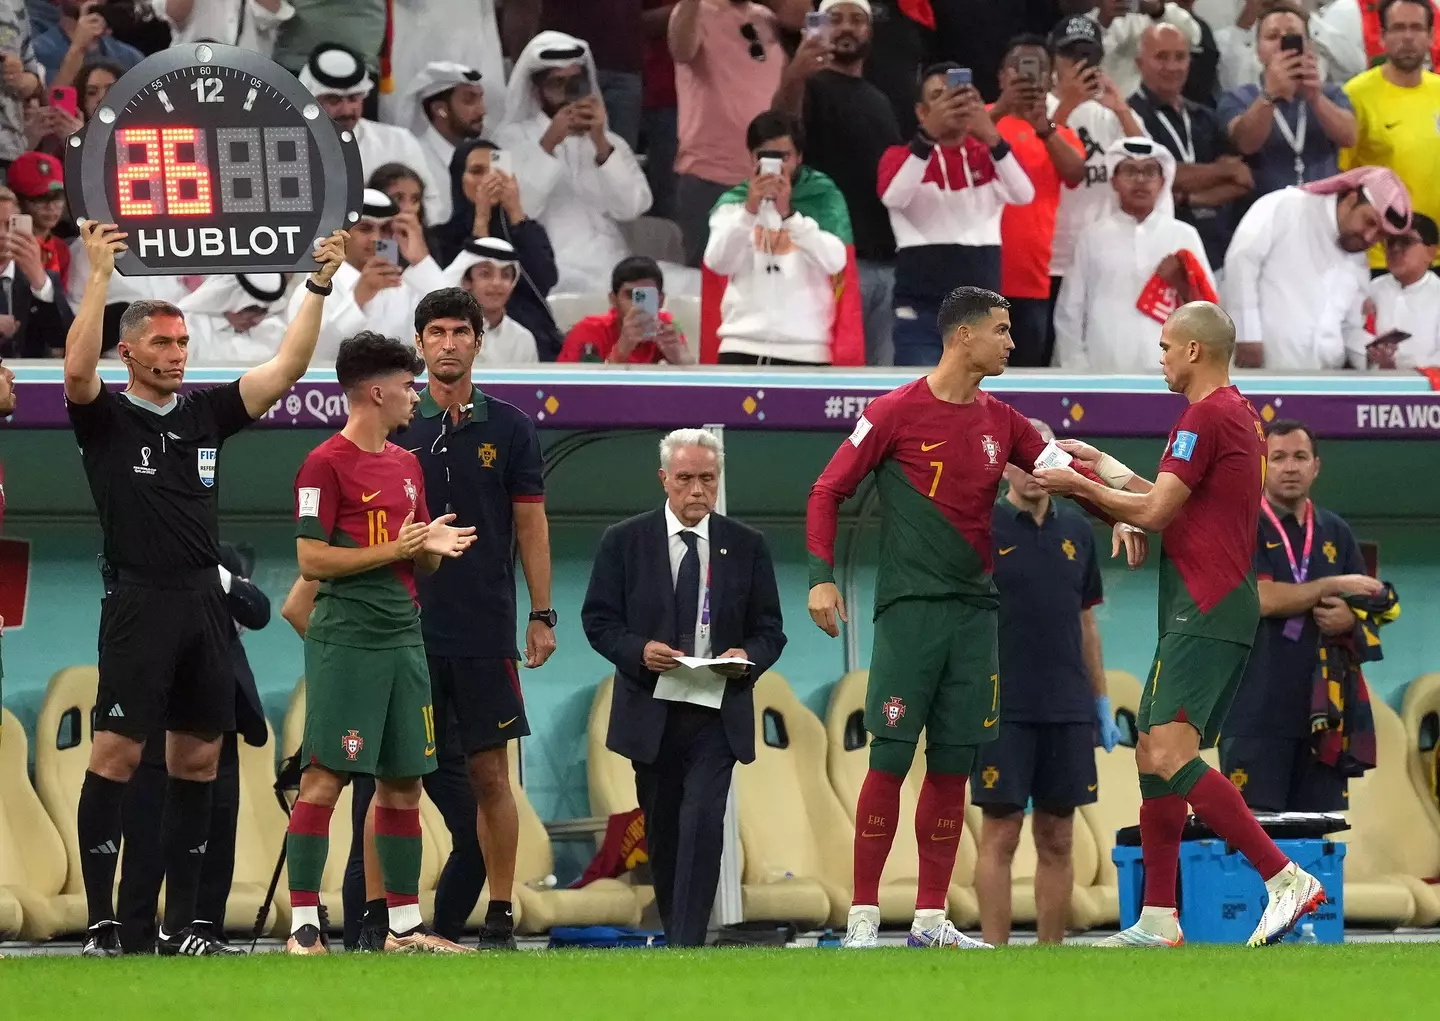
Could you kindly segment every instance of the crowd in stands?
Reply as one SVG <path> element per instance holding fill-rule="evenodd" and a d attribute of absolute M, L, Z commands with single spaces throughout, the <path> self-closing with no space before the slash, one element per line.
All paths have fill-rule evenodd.
<path fill-rule="evenodd" d="M 62 143 L 102 107 L 108 88 L 149 52 L 204 39 L 255 48 L 293 71 L 335 122 L 356 134 L 369 187 L 326 317 L 318 358 L 332 358 L 341 338 L 366 328 L 408 338 L 419 298 L 442 285 L 470 289 L 487 311 L 484 365 L 561 361 L 670 364 L 934 365 L 941 351 L 935 311 L 953 286 L 980 285 L 1008 296 L 1016 346 L 1010 365 L 1090 372 L 1158 372 L 1156 343 L 1166 312 L 1187 299 L 1217 299 L 1238 321 L 1240 366 L 1298 370 L 1415 368 L 1440 364 L 1440 281 L 1435 273 L 1440 202 L 1440 39 L 1433 0 L 586 0 L 0 0 L 0 167 L 0 358 L 56 356 L 89 272 L 64 200 Z M 279 275 L 131 278 L 112 283 L 109 347 L 125 304 L 146 297 L 186 308 L 198 364 L 252 364 L 270 355 L 296 302 L 296 281 Z M 636 287 L 661 292 L 661 315 L 631 299 Z"/>

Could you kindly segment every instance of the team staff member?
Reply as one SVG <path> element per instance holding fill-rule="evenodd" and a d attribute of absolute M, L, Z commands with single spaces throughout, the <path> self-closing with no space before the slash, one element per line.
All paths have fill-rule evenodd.
<path fill-rule="evenodd" d="M 1380 582 L 1366 575 L 1358 544 L 1348 525 L 1336 514 L 1315 506 L 1309 495 L 1321 468 L 1313 432 L 1303 422 L 1280 419 L 1266 426 L 1268 468 L 1258 528 L 1256 568 L 1262 617 L 1246 672 L 1226 720 L 1219 751 L 1223 770 L 1253 810 L 1315 812 L 1345 809 L 1347 780 L 1340 771 L 1317 760 L 1311 740 L 1311 703 L 1322 635 L 1349 634 L 1357 620 L 1342 596 L 1353 594 L 1373 595 L 1384 589 Z"/>
<path fill-rule="evenodd" d="M 89 221 L 80 228 L 91 272 L 83 301 L 65 342 L 64 385 L 67 407 L 103 532 L 104 559 L 116 573 L 116 586 L 102 608 L 99 639 L 99 679 L 93 746 L 77 809 L 77 826 L 89 916 L 85 955 L 110 957 L 120 954 L 119 926 L 112 903 L 125 786 L 139 763 L 147 737 L 164 725 L 168 781 L 161 839 L 166 866 L 166 908 L 158 939 L 159 953 L 193 955 L 239 953 L 192 927 L 222 734 L 235 728 L 235 679 L 227 661 L 232 625 L 219 579 L 215 498 L 219 449 L 225 440 L 268 410 L 306 371 L 318 337 L 324 296 L 344 256 L 345 232 L 337 231 L 314 252 L 320 268 L 305 282 L 309 292 L 275 356 L 229 383 L 181 395 L 189 338 L 181 310 L 163 301 L 135 301 L 120 318 L 118 352 L 130 370 L 128 386 L 120 394 L 104 386 L 97 372 L 109 281 L 127 236 L 112 225 Z"/>
<path fill-rule="evenodd" d="M 1104 599 L 1092 528 L 1081 512 L 1051 499 L 1030 474 L 1011 464 L 1004 470 L 1009 492 L 993 509 L 994 580 L 999 593 L 1000 735 L 980 752 L 973 798 L 984 814 L 976 879 L 985 942 L 995 946 L 1008 942 L 1011 924 L 1011 866 L 1021 833 L 1026 805 L 1034 800 L 1035 879 L 1038 941 L 1058 943 L 1063 940 L 1073 884 L 1072 843 L 1074 809 L 1096 801 L 1095 724 L 1107 753 L 1120 740 L 1106 691 L 1101 640 L 1092 608 Z M 1047 442 L 1054 436 L 1046 422 L 1030 419 Z M 1045 640 L 1036 642 L 1036 628 L 1044 629 Z"/>

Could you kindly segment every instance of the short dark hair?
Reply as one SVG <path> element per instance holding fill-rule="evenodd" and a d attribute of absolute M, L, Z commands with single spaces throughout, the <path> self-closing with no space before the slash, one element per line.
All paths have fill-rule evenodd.
<path fill-rule="evenodd" d="M 1010 302 L 1000 295 L 987 289 L 971 286 L 960 286 L 951 291 L 944 300 L 937 315 L 937 323 L 942 340 L 947 338 L 958 326 L 971 325 L 988 316 L 995 309 L 1010 309 Z"/>
<path fill-rule="evenodd" d="M 654 259 L 646 256 L 631 256 L 621 260 L 613 269 L 611 277 L 611 294 L 618 293 L 624 284 L 645 280 L 654 280 L 659 289 L 664 290 L 664 278 L 660 267 Z"/>
<path fill-rule="evenodd" d="M 1013 37 L 1006 43 L 1001 62 L 1015 50 L 1023 47 L 1034 47 L 1048 52 L 1048 42 L 1043 36 L 1033 33 L 1023 33 Z"/>
<path fill-rule="evenodd" d="M 1305 37 L 1309 37 L 1308 15 L 1301 8 L 1287 0 L 1272 0 L 1263 6 L 1255 23 L 1254 29 L 1258 36 L 1264 22 L 1271 16 L 1283 14 L 1293 15 L 1299 19 L 1303 27 L 1302 31 Z"/>
<path fill-rule="evenodd" d="M 366 187 L 385 192 L 388 187 L 399 180 L 412 180 L 420 186 L 422 198 L 425 190 L 424 181 L 416 171 L 403 163 L 395 162 L 389 162 L 378 167 L 371 173 Z"/>
<path fill-rule="evenodd" d="M 414 319 L 416 335 L 422 335 L 430 322 L 439 319 L 460 319 L 468 321 L 477 337 L 483 335 L 484 325 L 483 310 L 475 297 L 469 292 L 459 287 L 446 287 L 429 292 L 417 305 Z"/>
<path fill-rule="evenodd" d="M 413 346 L 374 331 L 365 330 L 340 342 L 335 362 L 337 380 L 344 391 L 348 393 L 361 384 L 378 377 L 401 373 L 409 373 L 417 376 L 424 372 L 425 364 Z"/>
<path fill-rule="evenodd" d="M 932 77 L 945 75 L 949 70 L 961 68 L 963 65 L 951 60 L 947 60 L 929 64 L 922 69 L 916 82 L 916 102 L 924 102 L 925 83 Z"/>
<path fill-rule="evenodd" d="M 1388 13 L 1398 3 L 1412 3 L 1424 9 L 1426 27 L 1433 30 L 1434 26 L 1434 9 L 1428 0 L 1381 0 L 1377 9 L 1379 23 L 1382 29 L 1388 29 Z"/>
<path fill-rule="evenodd" d="M 153 316 L 179 317 L 183 318 L 183 312 L 179 307 L 167 301 L 151 299 L 145 299 L 130 303 L 121 315 L 118 325 L 118 336 L 121 341 L 130 342 L 136 332 L 144 328 Z"/>
<path fill-rule="evenodd" d="M 1299 432 L 1303 432 L 1309 440 L 1312 453 L 1318 456 L 1318 444 L 1315 433 L 1309 426 L 1300 420 L 1290 419 L 1276 419 L 1264 427 L 1264 434 L 1267 439 L 1272 436 L 1284 436 Z"/>
<path fill-rule="evenodd" d="M 798 119 L 783 111 L 771 109 L 758 114 L 749 124 L 746 131 L 746 147 L 751 152 L 761 149 L 765 143 L 784 137 L 790 138 L 797 152 L 803 152 L 805 143 L 803 127 Z"/>

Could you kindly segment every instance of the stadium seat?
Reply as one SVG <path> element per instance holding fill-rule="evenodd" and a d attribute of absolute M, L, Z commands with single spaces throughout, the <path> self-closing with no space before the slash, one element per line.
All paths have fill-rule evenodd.
<path fill-rule="evenodd" d="M 285 838 L 289 820 L 274 796 L 276 738 L 267 722 L 267 743 L 258 749 L 239 741 L 240 795 L 232 886 L 226 909 L 226 929 L 231 932 L 250 932 L 274 871 L 275 863 Z M 288 893 L 283 882 L 277 888 L 266 932 L 272 935 L 283 935 L 289 932 L 289 910 Z"/>
<path fill-rule="evenodd" d="M 1089 892 L 1096 914 L 1094 925 L 1113 925 L 1119 922 L 1118 874 L 1111 857 L 1118 829 L 1137 824 L 1141 802 L 1134 748 L 1120 744 L 1110 753 L 1096 749 L 1098 796 L 1096 803 L 1080 808 L 1079 816 L 1088 826 L 1096 848 L 1097 864 L 1095 884 Z M 1122 717 L 1129 713 L 1131 720 L 1138 710 L 1141 692 L 1141 681 L 1125 671 L 1107 670 L 1107 688 L 1123 734 L 1128 729 Z"/>
<path fill-rule="evenodd" d="M 700 298 L 691 296 L 667 295 L 665 309 L 671 313 L 676 327 L 686 339 L 687 343 L 697 350 L 700 342 L 701 324 Z"/>
<path fill-rule="evenodd" d="M 51 677 L 40 707 L 36 723 L 35 787 L 48 815 L 63 841 L 67 867 L 62 893 L 79 897 L 83 905 L 84 891 L 76 825 L 76 815 L 81 787 L 88 767 L 93 735 L 92 716 L 98 688 L 98 669 L 94 666 L 72 666 L 61 670 Z"/>
<path fill-rule="evenodd" d="M 632 221 L 617 224 L 631 253 L 638 256 L 646 256 L 658 262 L 684 263 L 684 251 L 683 236 L 678 224 L 671 220 L 654 216 L 641 216 Z"/>
<path fill-rule="evenodd" d="M 31 784 L 27 769 L 28 740 L 18 721 L 8 710 L 2 710 L 4 740 L 0 744 L 0 934 L 17 935 L 27 940 L 44 940 L 58 934 L 84 931 L 87 920 L 84 894 L 63 893 L 67 870 L 64 843 Z"/>
<path fill-rule="evenodd" d="M 613 676 L 605 678 L 596 688 L 587 726 L 587 775 L 591 816 L 607 818 L 611 815 L 633 811 L 638 805 L 633 766 L 622 756 L 609 750 L 606 745 L 613 690 Z M 655 900 L 654 887 L 648 883 L 634 882 L 632 873 L 622 878 L 629 883 L 643 913 L 649 911 Z M 597 835 L 597 848 L 604 835 Z"/>
<path fill-rule="evenodd" d="M 1420 797 L 1428 817 L 1436 828 L 1440 828 L 1440 797 L 1437 793 L 1437 769 L 1440 765 L 1440 673 L 1428 673 L 1418 678 L 1407 687 L 1401 713 L 1406 732 L 1408 769 L 1412 783 Z"/>
<path fill-rule="evenodd" d="M 742 903 L 747 920 L 789 920 L 801 925 L 844 925 L 848 914 L 852 880 L 853 826 L 826 775 L 826 730 L 818 718 L 797 699 L 784 677 L 770 670 L 754 683 L 756 718 L 756 762 L 737 768 L 736 792 L 743 861 Z"/>
<path fill-rule="evenodd" d="M 847 673 L 833 688 L 825 722 L 827 738 L 827 771 L 830 784 L 853 824 L 861 786 L 868 769 L 868 745 L 870 737 L 863 725 L 864 699 L 869 670 L 858 670 Z M 912 822 L 925 772 L 923 736 L 902 789 L 899 827 L 881 880 L 880 905 L 882 924 L 908 926 L 913 919 L 918 882 L 918 849 Z M 973 888 L 977 853 L 976 834 L 967 814 L 967 825 L 962 829 L 956 865 L 948 895 L 949 918 L 961 927 L 972 926 L 979 921 L 978 899 Z"/>
<path fill-rule="evenodd" d="M 590 315 L 605 314 L 610 308 L 608 294 L 565 294 L 551 294 L 547 299 L 551 312 L 562 335 L 567 334 L 572 327 L 583 318 Z"/>
<path fill-rule="evenodd" d="M 579 889 L 541 889 L 537 885 L 554 871 L 554 860 L 549 835 L 519 781 L 519 743 L 511 742 L 509 759 L 511 783 L 517 804 L 520 827 L 516 866 L 515 900 L 524 913 L 516 917 L 516 931 L 522 933 L 545 932 L 557 926 L 604 925 L 636 928 L 641 922 L 641 905 L 629 884 L 618 879 L 602 879 Z"/>
<path fill-rule="evenodd" d="M 331 817 L 329 836 L 329 850 L 322 880 L 321 901 L 325 905 L 332 929 L 338 929 L 344 922 L 342 890 L 344 874 L 351 846 L 352 830 L 352 788 L 347 784 L 342 790 Z M 288 758 L 300 748 L 304 734 L 305 696 L 305 681 L 303 675 L 291 695 L 282 727 L 282 758 Z M 288 889 L 288 873 L 281 878 L 281 889 Z"/>

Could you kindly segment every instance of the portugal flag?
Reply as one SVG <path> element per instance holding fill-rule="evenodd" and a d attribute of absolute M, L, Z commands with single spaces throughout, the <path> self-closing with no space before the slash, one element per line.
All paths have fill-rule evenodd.
<path fill-rule="evenodd" d="M 841 239 L 846 244 L 847 260 L 844 269 L 832 278 L 836 303 L 831 345 L 831 361 L 834 366 L 864 366 L 865 349 L 859 279 L 850 220 L 844 198 L 832 180 L 824 173 L 802 166 L 792 186 L 791 203 L 795 211 L 816 221 L 819 227 Z M 700 362 L 710 364 L 717 362 L 719 342 L 718 331 L 721 324 L 721 302 L 729 279 L 702 267 L 701 334 Z M 744 203 L 749 183 L 741 183 L 723 194 L 715 206 Z"/>

